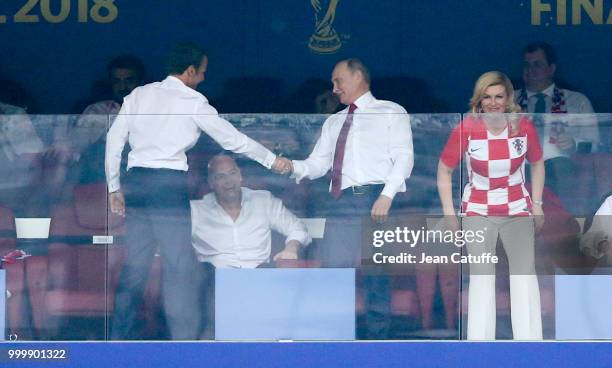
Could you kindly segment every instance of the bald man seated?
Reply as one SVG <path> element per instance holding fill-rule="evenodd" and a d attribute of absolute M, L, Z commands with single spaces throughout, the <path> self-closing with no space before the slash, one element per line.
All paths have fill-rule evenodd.
<path fill-rule="evenodd" d="M 255 268 L 269 262 L 271 254 L 271 235 L 273 229 L 286 236 L 285 248 L 273 256 L 274 261 L 281 259 L 297 259 L 300 247 L 307 245 L 312 241 L 305 225 L 268 191 L 262 190 L 252 190 L 242 186 L 241 172 L 234 159 L 226 155 L 217 155 L 210 160 L 208 166 L 208 183 L 213 192 L 205 195 L 201 200 L 191 200 L 192 234 L 192 243 L 198 259 L 202 264 L 202 306 L 206 325 L 201 338 L 208 339 L 214 337 L 214 268 Z"/>

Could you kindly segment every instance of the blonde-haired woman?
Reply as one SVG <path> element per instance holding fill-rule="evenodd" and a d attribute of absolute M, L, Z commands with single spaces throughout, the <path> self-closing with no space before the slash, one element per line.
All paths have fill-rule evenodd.
<path fill-rule="evenodd" d="M 462 226 L 464 231 L 480 232 L 485 236 L 466 239 L 467 253 L 473 257 L 470 267 L 467 338 L 473 340 L 495 340 L 496 307 L 495 302 L 495 263 L 485 261 L 491 258 L 478 256 L 488 253 L 494 255 L 498 237 L 500 237 L 507 255 L 510 271 L 511 318 L 514 339 L 538 340 L 542 338 L 539 286 L 535 272 L 534 249 L 534 221 L 531 215 L 535 215 L 535 227 L 539 229 L 543 225 L 542 196 L 544 181 L 544 166 L 541 147 L 534 127 L 528 118 L 514 114 L 521 110 L 514 102 L 514 90 L 510 81 L 503 73 L 494 71 L 483 74 L 476 82 L 470 104 L 471 113 L 453 131 L 441 155 L 438 167 L 438 189 L 444 213 L 452 229 L 459 229 L 452 198 L 452 172 L 464 156 L 469 181 L 464 188 L 460 213 L 463 217 Z M 531 197 L 525 187 L 525 160 L 530 161 L 533 188 Z"/>

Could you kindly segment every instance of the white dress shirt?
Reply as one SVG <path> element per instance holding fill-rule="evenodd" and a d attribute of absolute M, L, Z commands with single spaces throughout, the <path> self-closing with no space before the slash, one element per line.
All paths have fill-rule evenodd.
<path fill-rule="evenodd" d="M 113 100 L 103 100 L 87 106 L 79 118 L 74 129 L 70 135 L 70 140 L 74 148 L 79 152 L 81 152 L 90 145 L 94 143 L 104 136 L 107 131 L 113 124 L 121 108 L 120 104 Z"/>
<path fill-rule="evenodd" d="M 128 157 L 128 170 L 133 167 L 162 168 L 187 171 L 188 166 L 185 152 L 195 145 L 202 130 L 225 149 L 243 154 L 268 168 L 272 166 L 276 156 L 264 147 L 240 132 L 229 122 L 219 117 L 217 112 L 203 95 L 187 86 L 180 80 L 169 75 L 165 80 L 136 88 L 125 99 L 119 114 L 107 135 L 105 166 L 109 192 L 120 190 L 119 174 L 121 153 L 127 140 L 132 148 Z"/>
<path fill-rule="evenodd" d="M 32 183 L 33 177 L 33 172 L 30 167 L 34 163 L 34 159 L 33 155 L 42 152 L 44 148 L 43 143 L 38 136 L 30 118 L 24 110 L 18 107 L 6 104 L 0 103 L 0 189 L 7 189 L 23 187 Z"/>
<path fill-rule="evenodd" d="M 38 136 L 33 124 L 25 110 L 18 107 L 6 104 L 0 103 L 0 150 L 3 151 L 9 161 L 13 161 L 19 156 L 25 154 L 33 154 L 42 152 L 44 148 L 42 142 Z"/>
<path fill-rule="evenodd" d="M 565 101 L 565 108 L 568 114 L 551 114 L 542 119 L 544 126 L 538 129 L 544 155 L 544 160 L 560 157 L 569 157 L 574 151 L 563 151 L 550 139 L 551 135 L 551 130 L 556 129 L 553 123 L 558 123 L 561 128 L 571 135 L 577 144 L 583 142 L 591 142 L 591 147 L 593 152 L 597 151 L 599 143 L 599 136 L 597 119 L 590 102 L 586 96 L 578 92 L 562 89 Z M 527 99 L 527 108 L 529 113 L 533 113 L 538 99 L 536 95 L 540 93 L 545 94 L 545 111 L 550 114 L 553 104 L 553 99 L 555 84 L 553 83 L 541 92 L 536 92 L 526 89 Z M 516 93 L 516 100 L 520 99 L 520 93 Z"/>
<path fill-rule="evenodd" d="M 305 225 L 285 207 L 280 200 L 267 191 L 261 190 L 253 190 L 243 187 L 240 216 L 234 221 L 218 203 L 214 193 L 207 194 L 200 200 L 191 200 L 192 228 L 192 243 L 199 261 L 212 263 L 216 268 L 253 268 L 269 260 L 271 251 L 271 230 L 275 230 L 286 236 L 286 241 L 295 240 L 306 246 L 312 241 Z"/>
<path fill-rule="evenodd" d="M 406 190 L 405 181 L 410 175 L 414 164 L 412 136 L 409 116 L 404 108 L 395 103 L 377 99 L 368 91 L 354 102 L 357 107 L 354 113 L 353 122 L 348 134 L 342 170 L 342 189 L 352 186 L 359 186 L 371 184 L 384 184 L 383 195 L 394 198 L 395 194 Z M 294 161 L 294 178 L 298 182 L 304 178 L 315 179 L 325 175 L 332 167 L 337 139 L 348 112 L 348 107 L 329 117 L 323 125 L 321 135 L 309 157 L 302 161 Z"/>
<path fill-rule="evenodd" d="M 612 243 L 612 196 L 610 196 L 603 203 L 594 216 L 592 224 L 588 231 L 580 238 L 580 250 L 582 251 L 586 248 L 591 249 L 591 253 L 598 259 L 603 257 L 606 253 L 600 253 L 597 249 L 598 244 L 603 241 L 606 240 Z M 608 261 L 611 260 L 609 256 Z"/>

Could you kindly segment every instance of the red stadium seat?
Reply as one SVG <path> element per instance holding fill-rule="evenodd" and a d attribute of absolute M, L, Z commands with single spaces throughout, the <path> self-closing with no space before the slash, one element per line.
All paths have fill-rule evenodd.
<path fill-rule="evenodd" d="M 25 336 L 27 325 L 26 299 L 25 288 L 25 274 L 23 261 L 18 261 L 17 263 L 5 265 L 6 275 L 6 288 L 11 294 L 7 301 L 7 323 L 6 323 L 8 334 L 16 334 L 19 336 Z M 10 209 L 0 206 L 0 257 L 15 249 L 16 243 L 14 215 Z"/>
<path fill-rule="evenodd" d="M 115 291 L 126 252 L 120 243 L 125 231 L 123 218 L 112 215 L 107 210 L 107 195 L 106 187 L 103 183 L 77 186 L 74 190 L 74 203 L 56 206 L 52 212 L 48 255 L 28 258 L 27 269 L 28 283 L 35 327 L 41 336 L 60 338 L 62 329 L 75 330 L 86 338 L 100 339 L 106 337 L 105 324 L 77 326 L 66 326 L 67 318 L 82 317 L 107 318 L 112 312 Z M 156 271 L 151 276 L 147 292 L 147 301 L 156 300 L 159 293 L 159 264 L 151 268 Z M 112 235 L 114 239 L 113 244 L 93 244 L 93 236 L 104 236 Z M 149 303 L 146 307 L 157 308 L 158 304 Z M 151 317 L 157 314 L 153 311 L 145 311 Z"/>

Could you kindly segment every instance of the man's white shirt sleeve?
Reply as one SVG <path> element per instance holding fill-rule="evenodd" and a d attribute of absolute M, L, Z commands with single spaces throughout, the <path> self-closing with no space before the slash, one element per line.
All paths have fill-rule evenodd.
<path fill-rule="evenodd" d="M 294 239 L 304 246 L 310 244 L 312 240 L 304 223 L 300 220 L 284 206 L 281 200 L 269 194 L 268 207 L 268 214 L 270 221 L 270 225 L 272 229 L 286 236 L 286 243 Z"/>
<path fill-rule="evenodd" d="M 307 159 L 302 161 L 293 160 L 294 171 L 292 177 L 295 178 L 297 183 L 306 178 L 313 180 L 322 177 L 331 169 L 333 161 L 333 154 L 336 142 L 331 137 L 331 133 L 329 132 L 333 119 L 337 119 L 339 115 L 333 115 L 327 119 L 323 125 L 321 134 L 315 145 L 314 149 Z"/>
<path fill-rule="evenodd" d="M 108 189 L 109 192 L 115 192 L 120 190 L 120 169 L 122 152 L 128 139 L 128 124 L 130 105 L 132 100 L 129 96 L 125 98 L 124 103 L 114 123 L 107 134 L 105 158 L 105 167 Z"/>
<path fill-rule="evenodd" d="M 222 148 L 237 153 L 246 155 L 249 158 L 256 161 L 265 167 L 270 169 L 276 158 L 274 154 L 260 144 L 239 131 L 230 123 L 226 120 L 220 117 L 215 109 L 204 100 L 199 105 L 194 117 L 197 124 L 200 128 L 203 131 L 216 141 Z"/>
<path fill-rule="evenodd" d="M 404 184 L 406 179 L 410 176 L 413 168 L 414 162 L 413 143 L 412 139 L 411 126 L 409 116 L 404 109 L 403 113 L 393 117 L 395 121 L 391 126 L 390 139 L 388 148 L 393 164 L 392 169 L 385 181 L 385 185 L 381 194 L 393 199 L 396 194 Z"/>

